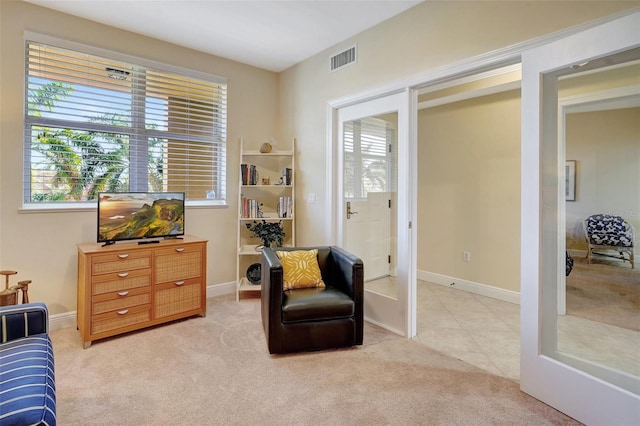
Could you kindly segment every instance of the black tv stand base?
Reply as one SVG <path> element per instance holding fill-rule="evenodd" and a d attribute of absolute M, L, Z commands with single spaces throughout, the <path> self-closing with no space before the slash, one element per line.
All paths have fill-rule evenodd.
<path fill-rule="evenodd" d="M 139 245 L 148 244 L 152 244 L 159 243 L 159 240 L 151 240 L 147 241 L 139 241 L 138 243 Z"/>

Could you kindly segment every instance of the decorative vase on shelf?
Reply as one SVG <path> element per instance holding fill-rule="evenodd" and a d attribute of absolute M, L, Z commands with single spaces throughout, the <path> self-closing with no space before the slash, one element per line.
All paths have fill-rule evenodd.
<path fill-rule="evenodd" d="M 248 268 L 246 272 L 246 277 L 248 281 L 252 284 L 257 285 L 255 284 L 260 284 L 261 278 L 261 264 L 259 263 L 252 263 Z"/>
<path fill-rule="evenodd" d="M 260 150 L 261 153 L 270 153 L 272 150 L 272 146 L 270 143 L 266 142 L 261 145 Z"/>

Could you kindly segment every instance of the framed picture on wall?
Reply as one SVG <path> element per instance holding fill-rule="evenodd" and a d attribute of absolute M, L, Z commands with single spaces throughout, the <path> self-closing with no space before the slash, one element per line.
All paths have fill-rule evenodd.
<path fill-rule="evenodd" d="M 576 160 L 567 160 L 565 166 L 565 197 L 566 201 L 576 201 Z"/>

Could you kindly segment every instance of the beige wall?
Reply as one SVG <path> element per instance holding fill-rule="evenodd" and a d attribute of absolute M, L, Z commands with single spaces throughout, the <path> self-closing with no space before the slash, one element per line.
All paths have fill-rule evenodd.
<path fill-rule="evenodd" d="M 296 187 L 298 199 L 310 192 L 317 193 L 317 204 L 297 203 L 297 235 L 299 244 L 325 243 L 324 226 L 326 219 L 326 111 L 328 101 L 378 86 L 467 58 L 637 6 L 637 1 L 569 2 L 507 2 L 501 1 L 471 2 L 425 2 L 401 15 L 311 58 L 279 75 L 48 10 L 27 3 L 2 0 L 0 4 L 0 268 L 19 269 L 21 277 L 33 279 L 32 299 L 45 301 L 53 313 L 73 311 L 76 305 L 76 242 L 95 240 L 95 212 L 23 214 L 18 212 L 21 202 L 24 54 L 23 31 L 29 30 L 125 53 L 229 77 L 228 166 L 227 170 L 229 209 L 190 209 L 186 231 L 209 239 L 208 285 L 234 281 L 237 204 L 237 141 L 241 136 L 257 146 L 265 136 L 274 135 L 285 146 L 293 135 L 298 141 Z M 328 72 L 328 57 L 358 42 L 358 63 L 336 73 Z"/>
<path fill-rule="evenodd" d="M 418 270 L 430 272 L 519 292 L 520 236 L 520 90 L 513 90 L 502 93 L 420 110 L 418 117 Z M 471 262 L 463 262 L 464 250 L 471 252 Z"/>
<path fill-rule="evenodd" d="M 576 202 L 566 202 L 567 220 L 567 247 L 571 249 L 586 250 L 586 244 L 582 224 L 585 218 L 592 214 L 605 213 L 621 215 L 636 228 L 636 245 L 640 228 L 640 107 L 613 110 L 568 114 L 566 124 L 566 155 L 568 160 L 576 160 Z"/>
<path fill-rule="evenodd" d="M 298 201 L 307 193 L 316 193 L 317 204 L 298 203 L 298 242 L 305 245 L 327 242 L 324 227 L 329 194 L 325 188 L 327 140 L 327 102 L 384 86 L 455 62 L 538 37 L 640 5 L 640 2 L 538 2 L 468 1 L 446 2 L 426 1 L 393 19 L 389 20 L 295 66 L 280 74 L 280 95 L 281 133 L 295 134 L 299 148 L 297 186 Z M 508 244 L 514 250 L 504 250 L 491 246 L 486 248 L 492 261 L 505 252 L 510 266 L 502 276 L 495 266 L 488 273 L 479 268 L 483 245 L 495 243 L 468 238 L 464 242 L 473 252 L 471 264 L 459 265 L 462 247 L 460 242 L 447 253 L 452 257 L 444 262 L 447 268 L 469 280 L 519 291 L 519 233 L 518 190 L 512 186 L 510 205 L 502 222 L 513 225 Z M 358 62 L 337 72 L 329 73 L 329 57 L 355 44 L 358 46 Z M 511 152 L 509 161 L 496 157 L 492 165 L 507 166 L 512 173 L 506 185 L 519 185 L 519 168 L 514 166 L 512 156 L 518 152 Z M 504 196 L 483 188 L 489 200 L 505 200 Z M 495 177 L 486 176 L 482 181 L 488 184 L 495 183 Z M 429 260 L 420 259 L 418 267 L 429 267 Z M 426 248 L 422 245 L 418 252 L 419 257 L 427 256 Z M 491 125 L 501 127 L 506 119 Z M 493 218 L 488 223 L 494 224 L 501 221 Z M 424 225 L 418 217 L 418 230 Z M 478 223 L 487 220 L 485 216 L 478 218 Z M 443 191 L 449 202 L 452 195 Z M 504 230 L 502 223 L 496 231 Z"/>
<path fill-rule="evenodd" d="M 42 8 L 27 3 L 2 0 L 0 4 L 1 50 L 0 77 L 0 220 L 0 268 L 19 270 L 18 278 L 34 280 L 29 292 L 32 299 L 45 301 L 53 314 L 76 310 L 76 243 L 96 240 L 96 212 L 20 213 L 22 180 L 24 79 L 24 31 L 27 30 L 141 57 L 169 64 L 228 77 L 228 162 L 227 171 L 229 208 L 187 209 L 186 232 L 209 239 L 208 264 L 208 285 L 235 282 L 235 268 L 237 209 L 238 143 L 240 136 L 256 148 L 264 137 L 276 134 L 276 121 L 277 77 L 274 73 L 190 50 Z"/>

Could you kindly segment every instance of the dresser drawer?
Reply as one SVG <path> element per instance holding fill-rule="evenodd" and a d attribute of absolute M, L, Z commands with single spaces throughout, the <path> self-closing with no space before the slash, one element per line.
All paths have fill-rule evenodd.
<path fill-rule="evenodd" d="M 174 247 L 163 249 L 159 249 L 155 251 L 155 279 L 156 283 L 161 283 L 181 280 L 185 280 L 202 276 L 202 267 L 203 263 L 202 246 L 198 245 L 187 245 L 183 246 L 179 245 Z"/>
<path fill-rule="evenodd" d="M 130 308 L 126 308 L 121 310 L 93 316 L 91 320 L 91 334 L 98 334 L 121 328 L 133 326 L 151 321 L 151 304 L 147 304 Z"/>
<path fill-rule="evenodd" d="M 142 251 L 128 251 L 116 252 L 92 257 L 92 275 L 98 275 L 139 269 L 150 268 L 152 259 L 152 250 L 144 250 Z"/>
<path fill-rule="evenodd" d="M 135 306 L 143 305 L 151 303 L 151 286 L 141 288 L 132 290 L 125 290 L 118 292 L 110 293 L 93 297 L 92 302 L 92 314 L 95 315 L 113 311 L 120 311 L 127 308 L 131 308 Z"/>
<path fill-rule="evenodd" d="M 126 271 L 116 273 L 112 273 L 94 277 L 92 281 L 92 295 L 96 295 L 127 290 L 149 286 L 151 285 L 151 268 L 138 270 Z"/>
<path fill-rule="evenodd" d="M 177 314 L 188 311 L 197 310 L 201 308 L 202 301 L 202 282 L 200 278 L 168 283 L 156 286 L 154 294 L 155 318 L 160 318 Z"/>
<path fill-rule="evenodd" d="M 207 241 L 187 235 L 182 239 L 169 239 L 160 241 L 156 244 L 140 244 L 130 243 L 106 246 L 99 243 L 78 243 L 78 281 L 76 325 L 81 334 L 84 348 L 88 348 L 93 341 L 192 316 L 206 314 L 206 263 Z"/>

